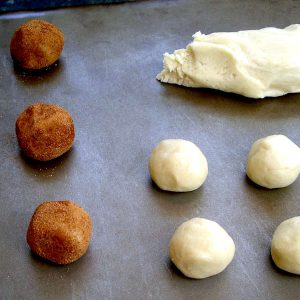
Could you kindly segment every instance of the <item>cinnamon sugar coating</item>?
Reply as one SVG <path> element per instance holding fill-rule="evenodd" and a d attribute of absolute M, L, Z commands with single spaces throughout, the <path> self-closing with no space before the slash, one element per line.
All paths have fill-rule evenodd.
<path fill-rule="evenodd" d="M 65 110 L 57 105 L 49 104 L 43 104 L 33 104 L 20 114 L 16 122 L 16 133 L 19 145 L 25 155 L 33 159 L 41 161 L 47 161 L 62 155 L 71 148 L 75 137 L 75 130 L 73 121 L 71 115 Z"/>
<path fill-rule="evenodd" d="M 57 61 L 63 49 L 64 43 L 64 36 L 62 32 L 59 28 L 52 24 L 43 20 L 32 20 L 18 27 L 12 38 L 10 46 L 11 56 L 18 66 L 22 68 L 36 70 L 45 68 L 52 65 L 53 63 Z"/>
<path fill-rule="evenodd" d="M 48 201 L 44 202 L 37 207 L 30 222 L 27 233 L 27 242 L 33 252 L 45 259 L 58 264 L 69 264 L 79 259 L 87 251 L 91 237 L 92 231 L 92 222 L 88 213 L 81 207 L 69 200 L 64 200 L 62 201 Z"/>

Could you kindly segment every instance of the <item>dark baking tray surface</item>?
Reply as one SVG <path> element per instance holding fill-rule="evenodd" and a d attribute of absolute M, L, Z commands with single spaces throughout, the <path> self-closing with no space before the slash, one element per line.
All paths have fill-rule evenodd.
<path fill-rule="evenodd" d="M 299 21 L 300 3 L 293 1 L 222 1 L 176 0 L 170 1 L 145 1 L 112 6 L 93 6 L 24 14 L 14 13 L 0 16 L 0 58 L 0 133 L 1 153 L 0 176 L 0 299 L 257 299 L 298 299 L 300 294 L 299 277 L 278 270 L 272 263 L 269 252 L 272 233 L 281 221 L 299 214 L 300 180 L 285 189 L 267 190 L 258 187 L 248 181 L 245 175 L 245 164 L 249 148 L 256 139 L 272 134 L 284 134 L 300 145 L 299 131 L 300 95 L 296 94 L 272 99 L 252 100 L 235 95 L 210 90 L 186 88 L 157 82 L 154 77 L 162 68 L 162 53 L 186 46 L 198 29 L 205 33 L 261 28 L 267 26 L 283 27 Z M 28 223 L 35 207 L 45 199 L 72 199 L 90 212 L 94 222 L 93 236 L 89 250 L 83 258 L 68 266 L 55 266 L 42 261 L 31 254 L 25 239 Z M 236 244 L 235 259 L 222 274 L 203 280 L 186 279 L 170 262 L 168 256 L 168 242 L 177 226 L 196 215 L 217 221 L 229 232 Z M 36 163 L 24 158 L 19 151 L 14 131 L 15 121 L 19 113 L 30 104 L 39 102 L 55 103 L 69 110 L 76 124 L 76 139 L 73 149 L 61 158 L 48 163 Z M 208 159 L 209 175 L 203 187 L 191 193 L 170 193 L 161 191 L 152 184 L 147 169 L 148 158 L 154 146 L 163 138 L 181 138 L 190 140 L 199 145 Z M 65 32 L 65 47 L 58 67 L 43 75 L 26 76 L 14 70 L 9 51 L 10 38 L 17 27 L 27 20 L 36 17 L 45 19 L 58 25 Z"/>

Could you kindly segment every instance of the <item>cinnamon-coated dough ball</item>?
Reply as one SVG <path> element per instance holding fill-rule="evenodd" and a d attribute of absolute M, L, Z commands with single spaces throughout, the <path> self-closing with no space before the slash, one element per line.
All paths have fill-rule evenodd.
<path fill-rule="evenodd" d="M 300 151 L 299 147 L 284 135 L 272 135 L 267 137 L 257 140 L 252 146 L 248 156 L 246 172 L 249 178 L 258 185 L 271 189 L 285 187 L 293 183 L 298 177 L 300 170 Z"/>
<path fill-rule="evenodd" d="M 74 124 L 71 115 L 65 110 L 57 105 L 49 104 L 33 104 L 20 114 L 16 122 L 16 133 L 19 145 L 25 155 L 33 159 L 41 161 L 47 161 L 62 155 L 71 148 L 74 140 L 75 134 Z"/>
<path fill-rule="evenodd" d="M 235 249 L 235 245 L 232 239 L 224 229 L 218 223 L 202 218 L 194 218 L 181 224 L 175 232 L 169 244 L 169 254 L 172 261 L 184 275 L 191 278 L 200 279 L 215 275 L 223 271 L 230 263 L 234 257 Z"/>
<path fill-rule="evenodd" d="M 193 143 L 189 141 L 181 139 L 168 139 L 162 141 L 156 146 L 151 155 L 149 161 L 149 171 L 153 180 L 161 189 L 169 191 L 180 192 L 185 192 L 192 191 L 200 187 L 204 182 L 208 174 L 208 166 L 206 158 L 198 147 Z"/>
<path fill-rule="evenodd" d="M 57 61 L 63 49 L 64 43 L 64 36 L 61 30 L 54 25 L 43 20 L 32 20 L 20 26 L 15 32 L 12 38 L 10 46 L 11 56 L 18 66 L 25 69 L 40 69 L 45 68 L 51 65 L 56 61 Z"/>
<path fill-rule="evenodd" d="M 297 216 L 284 221 L 278 226 L 273 235 L 271 247 L 271 255 L 274 262 L 279 268 L 284 270 L 288 272 L 300 275 L 300 216 Z"/>
<path fill-rule="evenodd" d="M 27 242 L 33 252 L 45 259 L 58 264 L 69 264 L 79 259 L 87 250 L 91 238 L 92 230 L 92 222 L 88 213 L 83 208 L 70 201 L 66 200 L 64 201 L 50 201 L 44 202 L 37 207 L 30 222 L 27 233 Z"/>

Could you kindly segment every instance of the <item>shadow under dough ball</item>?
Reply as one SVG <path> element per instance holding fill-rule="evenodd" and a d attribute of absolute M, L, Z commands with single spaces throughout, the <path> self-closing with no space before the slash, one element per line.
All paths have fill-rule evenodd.
<path fill-rule="evenodd" d="M 92 222 L 88 213 L 82 208 L 76 204 L 67 200 L 62 201 L 49 201 L 44 202 L 37 207 L 31 219 L 27 233 L 27 242 L 33 252 L 45 259 L 58 264 L 69 264 L 79 259 L 87 250 L 91 238 L 92 230 Z"/>
<path fill-rule="evenodd" d="M 75 136 L 75 130 L 73 120 L 70 114 L 61 107 L 51 104 L 33 104 L 20 114 L 16 122 L 16 133 L 19 145 L 25 155 L 33 159 L 41 161 L 48 161 L 60 156 L 69 150 L 72 146 Z"/>
<path fill-rule="evenodd" d="M 45 68 L 51 65 L 58 60 L 64 45 L 64 36 L 61 30 L 54 25 L 43 20 L 32 20 L 20 26 L 15 32 L 12 38 L 10 46 L 11 55 L 17 66 L 26 69 L 36 70 Z"/>

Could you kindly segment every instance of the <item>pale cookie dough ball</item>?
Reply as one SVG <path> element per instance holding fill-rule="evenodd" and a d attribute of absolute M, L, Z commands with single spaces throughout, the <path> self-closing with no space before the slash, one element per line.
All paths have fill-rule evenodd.
<path fill-rule="evenodd" d="M 300 275 L 300 215 L 286 220 L 279 225 L 275 231 L 273 237 L 271 247 L 271 252 L 272 258 L 274 262 L 279 268 L 284 270 L 288 272 Z"/>
<path fill-rule="evenodd" d="M 298 177 L 300 170 L 300 148 L 284 135 L 273 135 L 258 140 L 253 144 L 249 153 L 248 158 L 246 171 L 249 178 L 254 182 L 259 185 L 270 189 L 275 188 L 280 188 L 285 187 L 293 183 Z"/>
<path fill-rule="evenodd" d="M 185 192 L 192 191 L 200 187 L 204 182 L 208 174 L 208 166 L 206 158 L 198 147 L 192 142 L 180 139 L 168 139 L 162 141 L 156 146 L 151 155 L 149 161 L 149 172 L 154 182 L 163 190 L 178 192 Z"/>
<path fill-rule="evenodd" d="M 174 234 L 169 245 L 169 254 L 172 261 L 182 273 L 188 277 L 198 279 L 204 278 L 215 275 L 223 271 L 233 259 L 235 251 L 235 245 L 232 239 L 224 229 L 218 223 L 202 218 L 194 218 L 180 225 Z"/>

